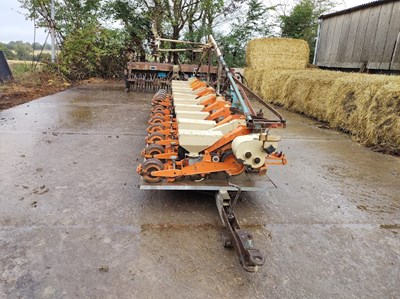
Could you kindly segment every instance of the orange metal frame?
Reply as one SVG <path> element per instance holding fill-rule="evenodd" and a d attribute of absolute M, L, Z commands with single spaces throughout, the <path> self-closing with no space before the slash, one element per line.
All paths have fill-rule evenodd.
<path fill-rule="evenodd" d="M 172 161 L 172 158 L 178 156 L 177 149 L 179 142 L 177 135 L 177 130 L 178 126 L 176 120 L 171 118 L 173 107 L 173 99 L 168 95 L 163 100 L 153 99 L 153 103 L 152 116 L 156 115 L 161 116 L 162 121 L 158 121 L 163 127 L 154 132 L 164 135 L 164 139 L 152 142 L 147 136 L 146 142 L 165 146 L 165 152 L 152 155 L 145 153 L 144 149 L 141 155 L 146 158 L 155 158 L 165 161 L 164 165 L 164 169 L 151 172 L 151 176 L 165 178 L 169 181 L 173 181 L 180 177 L 186 176 L 199 175 L 203 177 L 208 174 L 216 172 L 225 172 L 231 175 L 237 175 L 244 171 L 245 166 L 237 161 L 233 154 L 229 156 L 223 161 L 213 162 L 210 153 L 216 153 L 220 156 L 230 150 L 232 146 L 232 142 L 236 137 L 250 134 L 253 130 L 244 125 L 238 127 L 225 135 L 205 150 L 202 157 L 202 161 L 195 163 L 191 165 L 187 165 L 187 158 L 180 161 Z M 217 127 L 236 119 L 245 119 L 244 114 L 232 114 L 230 102 L 224 100 L 215 95 L 199 103 L 205 107 L 202 111 L 211 113 L 205 120 L 213 120 L 217 121 Z M 258 169 L 260 175 L 265 174 L 269 165 L 285 165 L 287 162 L 285 155 L 278 153 L 272 153 L 266 157 L 265 164 Z M 214 89 L 210 87 L 202 89 L 208 85 L 200 80 L 196 80 L 190 83 L 190 86 L 196 95 L 196 90 L 203 89 L 197 93 L 198 97 L 215 93 Z M 140 174 L 142 169 L 140 164 L 137 169 Z M 148 124 L 153 124 L 155 120 L 151 119 Z M 159 105 L 163 107 L 154 107 Z"/>

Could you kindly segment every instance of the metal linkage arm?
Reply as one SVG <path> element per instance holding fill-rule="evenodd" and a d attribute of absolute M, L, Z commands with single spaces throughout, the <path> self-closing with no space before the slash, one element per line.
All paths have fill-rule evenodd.
<path fill-rule="evenodd" d="M 242 88 L 244 91 L 244 92 L 248 93 L 252 96 L 261 104 L 265 107 L 272 113 L 276 116 L 277 116 L 280 122 L 284 123 L 286 122 L 282 115 L 272 106 L 264 101 L 262 98 L 255 93 L 249 88 L 237 79 L 235 77 L 234 79 L 238 86 Z"/>
<path fill-rule="evenodd" d="M 252 120 L 252 117 L 249 108 L 246 103 L 242 96 L 236 83 L 230 71 L 217 44 L 212 35 L 209 35 L 209 40 L 212 46 L 215 50 L 216 51 L 216 55 L 220 64 L 221 64 L 230 82 L 231 86 L 237 97 L 245 115 L 247 120 Z"/>

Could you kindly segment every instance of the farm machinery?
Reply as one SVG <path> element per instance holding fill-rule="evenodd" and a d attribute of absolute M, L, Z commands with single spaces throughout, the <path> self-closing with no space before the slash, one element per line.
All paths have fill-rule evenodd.
<path fill-rule="evenodd" d="M 215 54 L 218 62 L 216 81 L 212 81 L 209 73 L 207 82 L 195 76 L 182 80 L 178 78 L 171 80 L 169 89 L 158 89 L 151 101 L 151 111 L 145 140 L 146 146 L 141 153 L 145 161 L 137 167 L 137 172 L 142 178 L 141 189 L 214 191 L 218 210 L 226 230 L 223 240 L 225 247 L 234 247 L 240 262 L 246 271 L 253 272 L 265 262 L 261 252 L 254 246 L 253 236 L 241 229 L 233 209 L 242 191 L 265 191 L 265 182 L 260 180 L 270 165 L 283 165 L 287 163 L 285 155 L 277 149 L 281 139 L 279 135 L 270 134 L 271 129 L 285 128 L 285 121 L 279 112 L 263 101 L 236 77 L 227 66 L 221 52 L 212 36 L 209 36 L 209 41 L 201 47 L 206 52 Z M 250 100 L 252 98 L 260 102 L 272 117 L 265 118 L 262 111 L 255 111 Z"/>
<path fill-rule="evenodd" d="M 200 66 L 199 69 L 197 65 L 191 64 L 178 64 L 176 65 L 168 63 L 146 62 L 128 62 L 124 71 L 125 85 L 126 91 L 128 92 L 132 89 L 138 91 L 155 91 L 161 89 L 170 90 L 172 80 L 185 80 L 197 73 L 198 78 L 206 79 L 207 70 L 206 66 Z M 216 67 L 210 69 L 211 79 L 216 79 Z"/>

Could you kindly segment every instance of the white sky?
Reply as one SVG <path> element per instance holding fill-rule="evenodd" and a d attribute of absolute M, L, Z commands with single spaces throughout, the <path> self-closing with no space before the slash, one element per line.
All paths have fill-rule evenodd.
<path fill-rule="evenodd" d="M 342 5 L 336 9 L 339 10 L 340 10 L 356 6 L 366 3 L 372 2 L 375 0 L 344 0 Z"/>
<path fill-rule="evenodd" d="M 33 22 L 26 20 L 24 15 L 25 11 L 21 8 L 18 0 L 0 0 L 0 42 L 5 42 L 23 40 L 21 41 L 33 42 L 34 38 L 34 29 Z M 372 1 L 369 0 L 342 0 L 343 4 L 336 9 L 340 10 Z M 36 41 L 42 44 L 45 41 L 47 34 L 43 29 L 36 29 Z M 263 0 L 267 3 L 278 3 L 283 1 L 275 0 Z"/>

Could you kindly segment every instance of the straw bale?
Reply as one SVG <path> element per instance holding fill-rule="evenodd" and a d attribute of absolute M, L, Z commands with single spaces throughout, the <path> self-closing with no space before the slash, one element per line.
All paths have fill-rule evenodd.
<path fill-rule="evenodd" d="M 260 93 L 261 91 L 261 85 L 263 81 L 264 75 L 267 71 L 268 70 L 263 69 L 259 69 L 245 68 L 244 73 L 245 79 L 246 77 L 247 83 L 248 85 L 253 87 L 253 91 L 257 93 Z"/>
<path fill-rule="evenodd" d="M 356 74 L 352 74 L 351 76 L 337 80 L 332 87 L 335 92 L 335 96 L 328 98 L 328 103 L 327 118 L 332 127 L 344 130 L 351 133 L 355 139 L 363 143 L 368 146 L 373 146 L 385 149 L 387 151 L 400 154 L 400 77 L 395 76 Z"/>
<path fill-rule="evenodd" d="M 342 75 L 344 73 L 335 72 L 331 72 L 320 70 L 309 71 L 305 70 L 301 70 L 297 71 L 288 71 L 280 72 L 275 85 L 279 84 L 280 81 L 285 82 L 281 96 L 283 105 L 288 109 L 303 113 L 309 116 L 317 118 L 323 121 L 327 121 L 326 116 L 327 104 L 326 99 L 332 92 L 331 87 L 334 80 Z"/>
<path fill-rule="evenodd" d="M 252 40 L 248 43 L 246 51 L 246 60 L 247 66 L 256 69 L 305 69 L 308 63 L 309 57 L 309 48 L 307 42 L 299 39 L 279 38 L 261 38 Z"/>
<path fill-rule="evenodd" d="M 348 73 L 313 69 L 301 70 L 273 70 L 246 68 L 245 76 L 252 78 L 249 83 L 251 88 L 255 88 L 262 97 L 267 101 L 281 105 L 290 110 L 296 111 L 329 123 L 331 127 L 348 132 L 358 141 L 368 146 L 373 146 L 377 149 L 396 154 L 400 154 L 400 77 L 395 76 Z"/>

